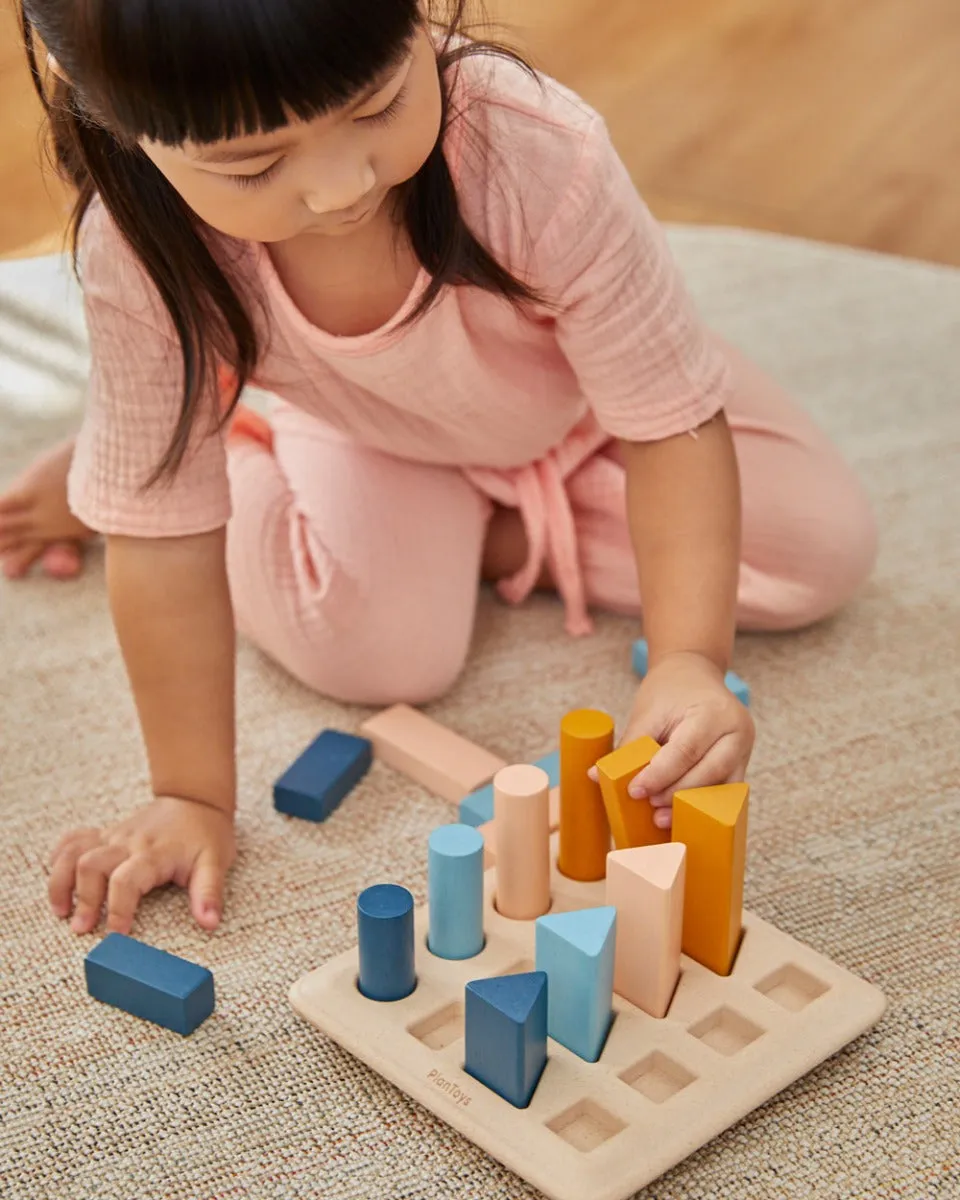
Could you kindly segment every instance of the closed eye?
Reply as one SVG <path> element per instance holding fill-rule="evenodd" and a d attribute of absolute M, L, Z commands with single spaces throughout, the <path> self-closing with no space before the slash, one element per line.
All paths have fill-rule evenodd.
<path fill-rule="evenodd" d="M 278 170 L 283 161 L 282 157 L 259 173 L 247 175 L 243 174 L 231 174 L 223 176 L 239 187 L 244 188 L 254 188 L 262 186 L 270 180 Z"/>
<path fill-rule="evenodd" d="M 357 118 L 358 122 L 386 125 L 396 118 L 406 103 L 406 85 L 399 90 L 390 103 L 380 112 Z"/>

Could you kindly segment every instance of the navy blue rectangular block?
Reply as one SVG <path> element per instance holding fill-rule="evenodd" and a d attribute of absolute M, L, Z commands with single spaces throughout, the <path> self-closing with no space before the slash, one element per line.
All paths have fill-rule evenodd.
<path fill-rule="evenodd" d="M 215 1004 L 213 975 L 208 969 L 119 933 L 110 933 L 85 956 L 85 973 L 88 992 L 94 998 L 183 1035 L 191 1034 L 212 1012 Z"/>
<path fill-rule="evenodd" d="M 367 739 L 333 730 L 324 730 L 274 784 L 274 805 L 277 811 L 292 816 L 317 822 L 325 821 L 369 770 L 372 762 L 372 743 Z"/>

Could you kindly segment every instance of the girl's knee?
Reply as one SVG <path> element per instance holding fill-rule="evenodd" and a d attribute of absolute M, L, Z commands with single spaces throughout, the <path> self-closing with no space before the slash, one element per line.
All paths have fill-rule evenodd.
<path fill-rule="evenodd" d="M 295 663 L 285 664 L 300 681 L 316 692 L 342 703 L 383 706 L 401 703 L 420 705 L 439 699 L 449 691 L 461 673 L 466 662 L 466 647 L 461 653 L 441 645 L 430 649 L 417 659 L 411 659 L 404 649 L 381 649 L 375 656 L 360 650 L 352 655 L 348 646 L 338 655 L 321 654 L 306 655 Z"/>
<path fill-rule="evenodd" d="M 785 569 L 786 578 L 779 606 L 774 619 L 767 627 L 785 630 L 808 626 L 835 614 L 857 594 L 869 578 L 876 562 L 878 543 L 876 519 L 867 495 L 857 480 L 851 475 L 841 498 L 834 493 L 829 511 L 811 512 L 808 519 L 801 518 L 787 544 L 791 550 Z"/>

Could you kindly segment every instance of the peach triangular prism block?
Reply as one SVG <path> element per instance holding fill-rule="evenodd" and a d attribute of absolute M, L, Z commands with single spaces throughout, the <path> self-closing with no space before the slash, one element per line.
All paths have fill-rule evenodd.
<path fill-rule="evenodd" d="M 617 908 L 617 933 L 614 975 L 614 991 L 652 1016 L 663 1017 L 666 1013 L 679 977 L 686 863 L 686 847 L 676 842 L 660 845 L 636 847 L 608 854 L 606 894 L 607 903 Z"/>

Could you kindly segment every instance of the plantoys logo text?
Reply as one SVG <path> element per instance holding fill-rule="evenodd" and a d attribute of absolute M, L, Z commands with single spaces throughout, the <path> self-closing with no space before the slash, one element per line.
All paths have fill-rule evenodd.
<path fill-rule="evenodd" d="M 470 1096 L 461 1090 L 458 1085 L 442 1076 L 437 1069 L 432 1069 L 429 1073 L 427 1079 L 435 1086 L 453 1099 L 457 1105 L 467 1107 L 470 1103 Z"/>

